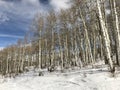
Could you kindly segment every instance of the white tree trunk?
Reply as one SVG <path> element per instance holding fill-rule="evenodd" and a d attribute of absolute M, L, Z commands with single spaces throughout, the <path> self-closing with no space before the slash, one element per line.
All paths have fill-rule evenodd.
<path fill-rule="evenodd" d="M 120 37 L 119 26 L 118 13 L 117 14 L 116 4 L 115 0 L 112 0 L 113 4 L 114 11 L 115 17 L 115 28 L 116 32 L 115 30 L 116 34 L 116 39 L 117 47 L 118 59 L 118 63 L 120 66 L 120 60 L 119 62 L 120 58 Z"/>
<path fill-rule="evenodd" d="M 108 33 L 108 31 L 105 25 L 105 21 L 103 19 L 102 12 L 101 11 L 100 0 L 97 0 L 97 5 L 99 16 L 100 23 L 101 25 L 101 29 L 103 36 L 103 37 L 104 42 L 105 46 L 106 51 L 105 49 L 106 53 L 106 54 L 110 67 L 110 69 L 113 70 L 114 66 L 113 68 L 113 63 L 111 58 L 110 47 L 110 41 Z"/>
<path fill-rule="evenodd" d="M 85 32 L 86 39 L 87 41 L 86 40 L 86 45 L 88 48 L 88 50 L 90 57 L 91 60 L 90 61 L 92 64 L 94 62 L 92 53 L 90 41 L 88 36 L 88 32 L 86 24 L 84 18 L 82 14 L 81 10 L 80 8 L 80 12 L 81 20 L 82 20 Z"/>

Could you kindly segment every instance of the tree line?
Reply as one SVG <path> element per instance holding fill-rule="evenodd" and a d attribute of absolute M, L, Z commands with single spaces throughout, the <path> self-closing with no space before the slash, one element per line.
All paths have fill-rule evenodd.
<path fill-rule="evenodd" d="M 107 64 L 109 65 L 111 73 L 115 71 L 115 66 L 120 66 L 120 34 L 119 30 L 120 24 L 119 25 L 120 15 L 120 11 L 119 0 L 72 0 L 72 7 L 66 10 L 61 10 L 61 11 L 57 13 L 52 10 L 46 15 L 42 14 L 38 14 L 33 22 L 31 26 L 30 35 L 26 35 L 23 40 L 18 40 L 17 44 L 9 46 L 0 51 L 0 74 L 4 76 L 5 75 L 14 76 L 25 71 L 27 67 L 33 66 L 40 69 L 46 68 L 50 69 L 51 68 L 60 67 L 61 71 L 64 71 L 64 69 L 72 68 L 77 67 L 81 68 L 87 65 L 92 65 L 97 62 L 100 61 L 104 61 L 106 65 Z"/>

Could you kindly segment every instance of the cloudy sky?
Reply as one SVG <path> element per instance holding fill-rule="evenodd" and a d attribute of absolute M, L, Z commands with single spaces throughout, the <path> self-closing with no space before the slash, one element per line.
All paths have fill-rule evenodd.
<path fill-rule="evenodd" d="M 51 9 L 53 8 L 55 11 L 59 11 L 61 9 L 65 9 L 69 7 L 70 6 L 67 2 L 70 0 L 0 0 L 0 48 L 5 47 L 16 42 L 18 39 L 22 39 L 25 34 L 29 29 L 31 22 L 34 17 L 36 13 L 41 12 L 47 12 Z"/>

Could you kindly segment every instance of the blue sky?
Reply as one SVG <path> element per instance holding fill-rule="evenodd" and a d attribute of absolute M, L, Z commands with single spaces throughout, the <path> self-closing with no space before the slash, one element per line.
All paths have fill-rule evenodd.
<path fill-rule="evenodd" d="M 16 43 L 17 40 L 23 38 L 25 34 L 29 29 L 31 23 L 36 13 L 41 12 L 48 12 L 50 8 L 51 9 L 55 9 L 53 10 L 58 11 L 63 8 L 64 9 L 69 7 L 69 6 L 66 2 L 69 0 L 0 0 L 0 48 L 5 47 L 14 43 Z"/>

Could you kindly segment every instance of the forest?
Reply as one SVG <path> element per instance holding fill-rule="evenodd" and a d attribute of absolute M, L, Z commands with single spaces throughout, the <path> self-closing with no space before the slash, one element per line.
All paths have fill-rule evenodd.
<path fill-rule="evenodd" d="M 4 48 L 4 49 L 0 50 L 0 75 L 4 76 L 5 77 L 14 77 L 28 70 L 29 66 L 30 67 L 38 68 L 40 70 L 47 68 L 49 72 L 53 72 L 53 71 L 57 70 L 57 67 L 60 67 L 60 71 L 63 72 L 68 69 L 70 68 L 75 69 L 76 67 L 80 69 L 88 65 L 92 65 L 93 69 L 95 63 L 100 61 L 104 61 L 104 62 L 107 66 L 108 64 L 109 72 L 114 73 L 120 66 L 120 11 L 120 0 L 71 0 L 70 3 L 71 3 L 71 7 L 69 9 L 65 10 L 61 10 L 61 11 L 57 13 L 52 10 L 45 14 L 41 13 L 37 14 L 34 19 L 32 23 L 29 31 L 24 37 L 24 39 L 20 39 L 14 44 Z"/>

